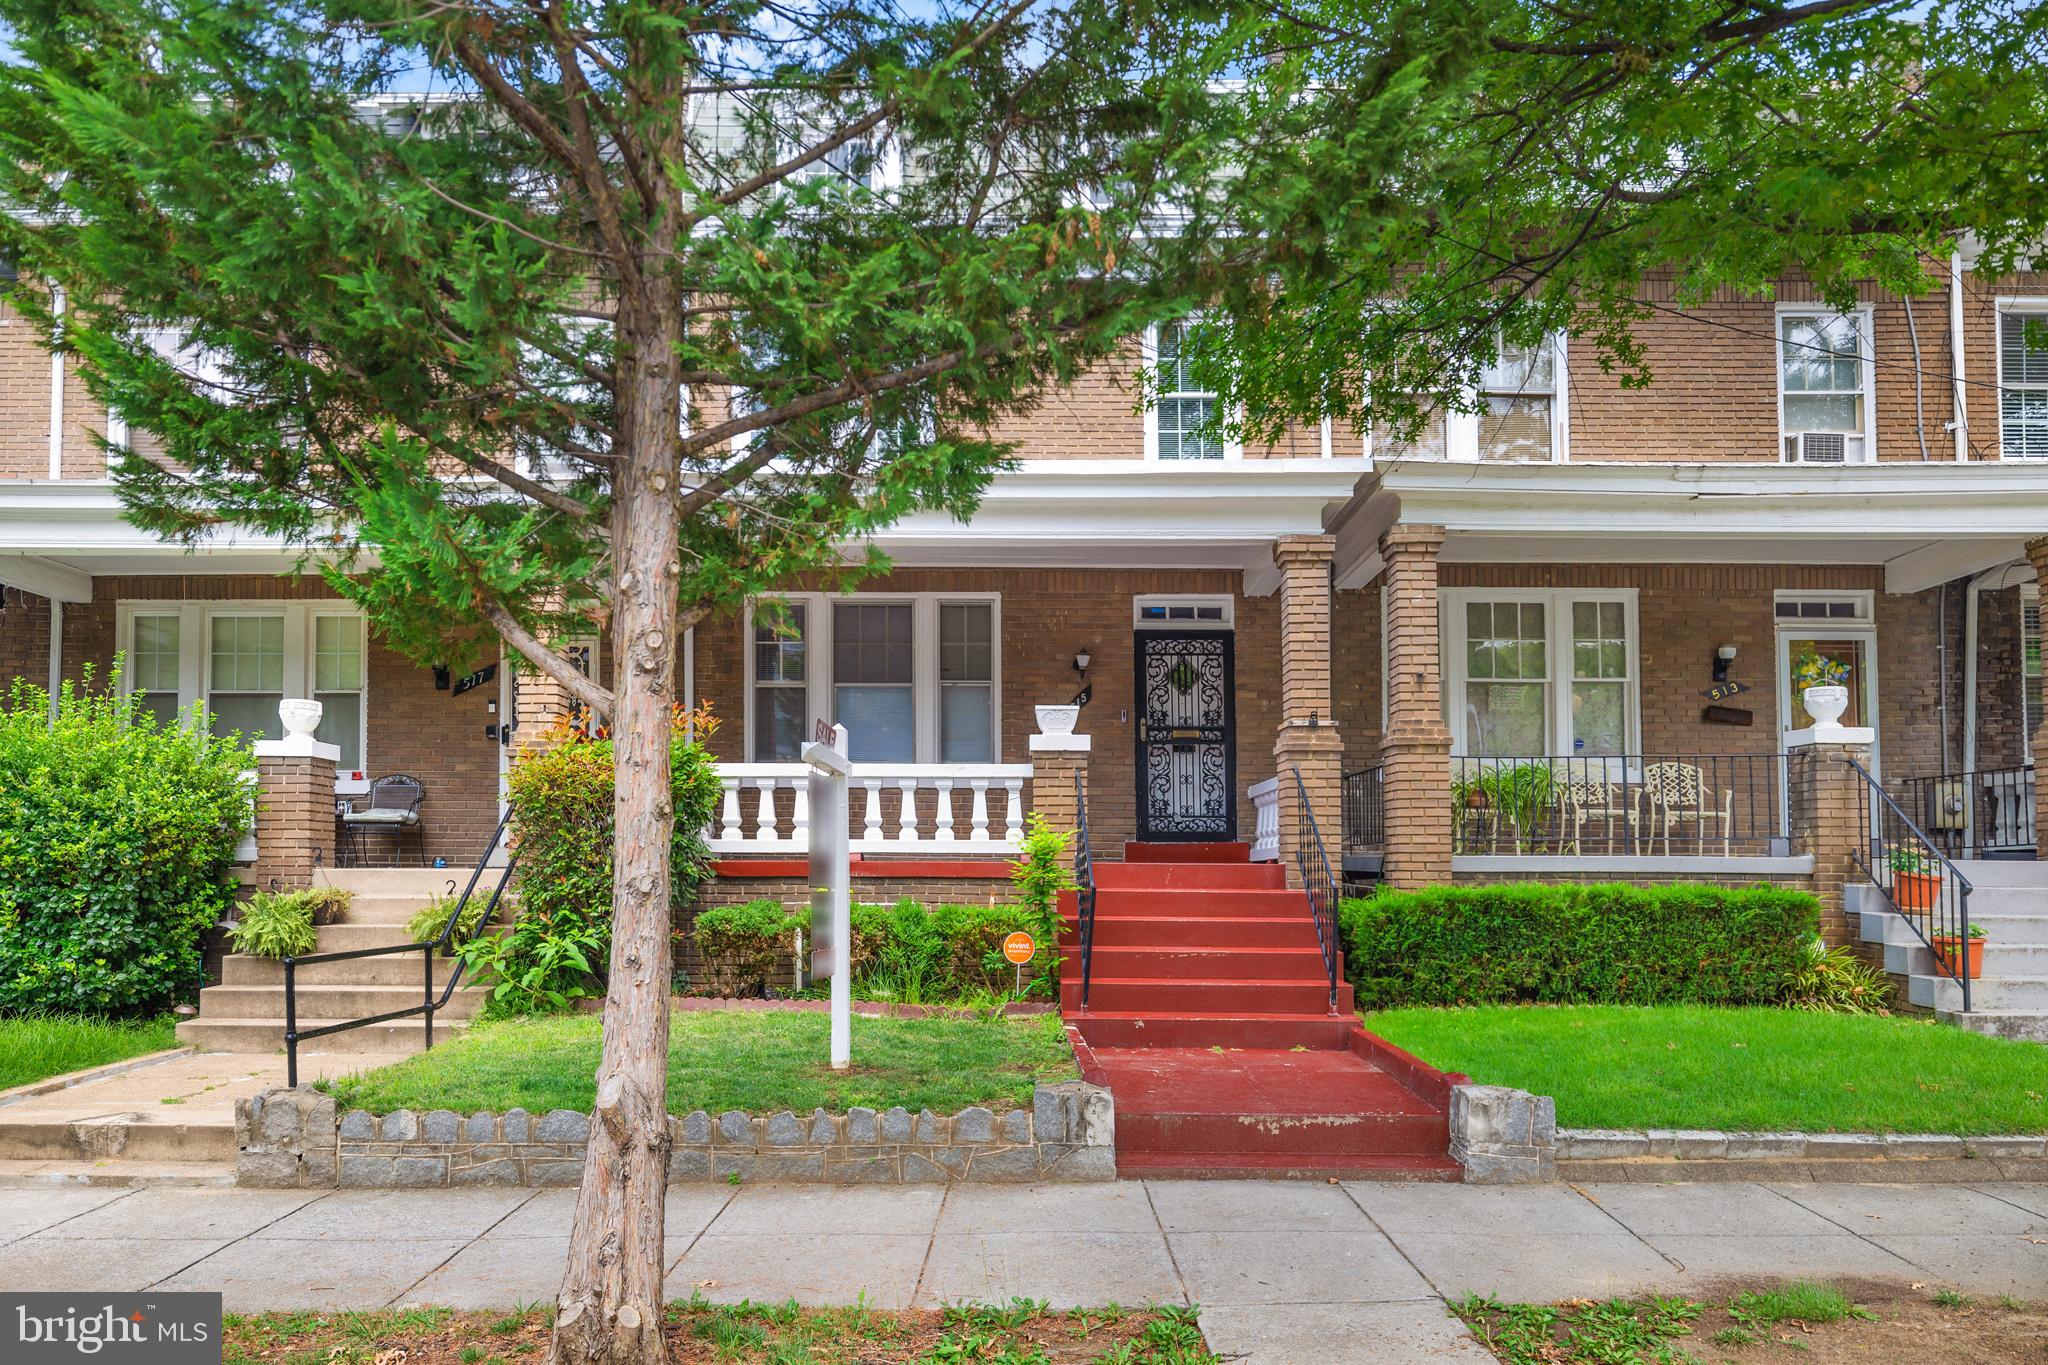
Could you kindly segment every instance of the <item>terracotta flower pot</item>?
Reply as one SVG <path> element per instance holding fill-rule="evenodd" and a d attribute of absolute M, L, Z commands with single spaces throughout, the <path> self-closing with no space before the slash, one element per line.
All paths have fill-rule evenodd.
<path fill-rule="evenodd" d="M 1965 940 L 1955 935 L 1936 935 L 1933 940 L 1935 951 L 1952 974 L 1957 971 L 1959 956 L 1966 965 L 1966 976 L 1972 980 L 1980 978 L 1982 973 L 1982 958 L 1985 941 L 1982 937 Z M 1959 952 L 1965 945 L 1967 951 Z"/>
<path fill-rule="evenodd" d="M 1934 908 L 1938 899 L 1942 880 L 1940 873 L 1927 873 L 1895 871 L 1892 878 L 1892 895 L 1897 908 L 1903 912 L 1928 912 Z"/>

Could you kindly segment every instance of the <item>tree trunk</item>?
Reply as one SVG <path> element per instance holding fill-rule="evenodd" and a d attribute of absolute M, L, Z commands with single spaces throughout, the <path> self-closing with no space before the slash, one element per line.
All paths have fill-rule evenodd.
<path fill-rule="evenodd" d="M 671 979 L 671 733 L 679 512 L 673 449 L 680 418 L 675 353 L 679 324 L 673 302 L 655 298 L 620 302 L 617 343 L 619 439 L 612 535 L 615 556 L 613 612 L 615 799 L 613 935 L 594 1113 L 550 1358 L 552 1365 L 655 1365 L 666 1360 L 662 1331 L 665 1185 L 671 1145 L 666 1098 Z"/>

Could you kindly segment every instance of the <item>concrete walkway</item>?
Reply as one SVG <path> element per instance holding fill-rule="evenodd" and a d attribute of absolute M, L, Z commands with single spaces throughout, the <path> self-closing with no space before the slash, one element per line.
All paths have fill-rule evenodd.
<path fill-rule="evenodd" d="M 1707 1295 L 1728 1284 L 1803 1276 L 1954 1287 L 1973 1294 L 2048 1295 L 2048 1185 L 1637 1184 L 1500 1188 L 1440 1185 L 1145 1181 L 1083 1186 L 842 1187 L 677 1187 L 668 1196 L 670 1295 L 843 1304 L 861 1295 L 881 1309 L 1029 1295 L 1061 1306 L 1195 1301 L 1214 1350 L 1264 1365 L 1489 1360 L 1445 1312 L 1443 1298 L 1478 1290 L 1525 1302 L 1662 1290 Z M 290 1192 L 158 1189 L 0 1189 L 0 1290 L 181 1289 L 224 1291 L 229 1310 L 364 1307 L 417 1303 L 486 1308 L 550 1300 L 558 1286 L 575 1192 L 514 1190 Z"/>

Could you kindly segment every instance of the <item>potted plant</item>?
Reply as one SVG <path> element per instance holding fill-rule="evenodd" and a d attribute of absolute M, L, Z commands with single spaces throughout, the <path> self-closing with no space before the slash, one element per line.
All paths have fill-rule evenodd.
<path fill-rule="evenodd" d="M 1452 778 L 1451 791 L 1454 808 L 1478 810 L 1486 809 L 1489 803 L 1488 795 L 1478 775 L 1470 772 L 1461 772 Z"/>
<path fill-rule="evenodd" d="M 1794 662 L 1794 679 L 1801 689 L 1801 703 L 1818 728 L 1835 726 L 1847 709 L 1849 698 L 1847 684 L 1851 671 L 1849 664 L 1824 656 L 1809 647 Z"/>
<path fill-rule="evenodd" d="M 1987 934 L 1982 926 L 1973 924 L 1969 928 L 1967 942 L 1960 936 L 1952 934 L 1936 934 L 1932 940 L 1934 950 L 1950 974 L 1959 977 L 1966 974 L 1968 979 L 1974 980 L 1981 977 L 1983 952 Z"/>
<path fill-rule="evenodd" d="M 1892 895 L 1895 906 L 1902 912 L 1926 913 L 1932 911 L 1938 898 L 1942 879 L 1938 861 L 1930 854 L 1912 846 L 1893 846 L 1888 853 L 1886 861 L 1891 873 Z"/>
<path fill-rule="evenodd" d="M 1493 808 L 1515 827 L 1516 852 L 1526 852 L 1544 811 L 1555 805 L 1557 788 L 1554 774 L 1547 763 L 1521 763 L 1508 767 L 1491 769 L 1480 780 Z"/>

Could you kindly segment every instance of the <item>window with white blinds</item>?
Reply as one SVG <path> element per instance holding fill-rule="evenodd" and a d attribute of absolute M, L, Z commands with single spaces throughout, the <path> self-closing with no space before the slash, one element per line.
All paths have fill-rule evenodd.
<path fill-rule="evenodd" d="M 2021 607 L 2021 662 L 2022 741 L 2031 762 L 2033 729 L 2043 714 L 2044 695 L 2043 691 L 2042 620 L 2041 606 L 2038 596 L 2023 596 Z"/>
<path fill-rule="evenodd" d="M 2008 308 L 1999 314 L 1999 392 L 2002 457 L 2009 459 L 2048 459 L 2048 306 L 2029 309 Z"/>

